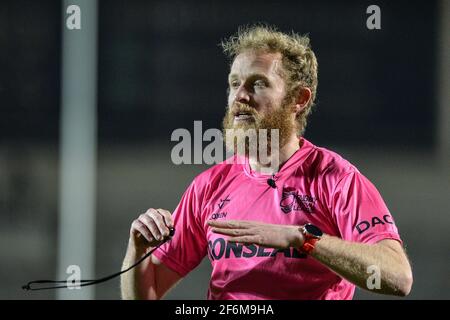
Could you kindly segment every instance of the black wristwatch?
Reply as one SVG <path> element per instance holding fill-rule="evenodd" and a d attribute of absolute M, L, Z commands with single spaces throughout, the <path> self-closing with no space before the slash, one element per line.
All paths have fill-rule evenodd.
<path fill-rule="evenodd" d="M 310 223 L 303 225 L 299 228 L 302 233 L 304 238 L 304 242 L 301 248 L 300 249 L 301 252 L 308 254 L 313 250 L 314 250 L 316 242 L 320 240 L 323 234 L 322 230 L 316 226 Z"/>

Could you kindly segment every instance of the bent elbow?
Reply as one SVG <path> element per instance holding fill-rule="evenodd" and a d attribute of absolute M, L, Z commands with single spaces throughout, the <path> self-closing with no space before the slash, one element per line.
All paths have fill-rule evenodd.
<path fill-rule="evenodd" d="M 398 292 L 397 292 L 399 296 L 404 297 L 408 296 L 410 293 L 412 288 L 413 282 L 413 276 L 411 271 L 409 269 L 409 271 L 405 273 L 400 281 L 399 280 Z"/>

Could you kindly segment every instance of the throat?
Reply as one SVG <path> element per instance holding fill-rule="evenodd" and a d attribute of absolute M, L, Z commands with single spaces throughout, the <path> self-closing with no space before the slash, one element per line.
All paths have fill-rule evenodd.
<path fill-rule="evenodd" d="M 284 145 L 281 149 L 277 150 L 272 150 L 270 154 L 262 157 L 259 154 L 257 158 L 251 157 L 249 159 L 249 164 L 252 171 L 259 173 L 272 175 L 277 173 L 283 165 L 285 163 L 301 148 L 298 137 L 295 137 L 295 139 L 290 139 L 288 143 Z"/>

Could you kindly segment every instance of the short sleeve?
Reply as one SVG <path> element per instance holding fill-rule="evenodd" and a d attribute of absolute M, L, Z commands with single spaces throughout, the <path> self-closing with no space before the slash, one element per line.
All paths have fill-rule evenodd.
<path fill-rule="evenodd" d="M 392 216 L 376 187 L 365 177 L 359 171 L 352 171 L 344 176 L 337 184 L 333 192 L 331 212 L 343 240 L 365 243 L 375 243 L 384 239 L 394 239 L 402 243 L 399 233 Z"/>
<path fill-rule="evenodd" d="M 173 213 L 175 233 L 171 240 L 159 247 L 154 253 L 157 258 L 168 267 L 183 277 L 195 268 L 202 260 L 206 256 L 207 248 L 207 243 L 205 233 L 200 220 L 201 203 L 198 192 L 196 189 L 195 179 L 183 195 L 180 202 Z"/>

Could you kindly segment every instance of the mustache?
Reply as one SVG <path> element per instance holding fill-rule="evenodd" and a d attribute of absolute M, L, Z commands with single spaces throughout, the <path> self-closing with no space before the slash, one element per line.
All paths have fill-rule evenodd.
<path fill-rule="evenodd" d="M 246 113 L 251 115 L 255 117 L 259 116 L 258 115 L 257 111 L 253 108 L 246 104 L 238 102 L 234 102 L 229 110 L 229 114 L 233 116 L 235 116 L 240 113 Z"/>

